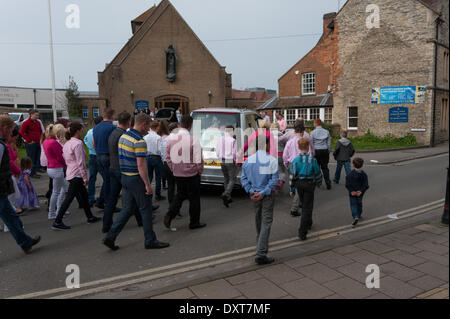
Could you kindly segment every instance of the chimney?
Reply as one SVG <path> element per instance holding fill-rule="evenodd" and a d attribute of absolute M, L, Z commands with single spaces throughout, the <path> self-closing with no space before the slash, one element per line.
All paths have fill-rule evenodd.
<path fill-rule="evenodd" d="M 337 13 L 336 12 L 332 12 L 330 13 L 324 14 L 323 19 L 323 33 L 322 38 L 324 38 L 330 34 L 334 29 L 334 21 L 337 15 Z"/>

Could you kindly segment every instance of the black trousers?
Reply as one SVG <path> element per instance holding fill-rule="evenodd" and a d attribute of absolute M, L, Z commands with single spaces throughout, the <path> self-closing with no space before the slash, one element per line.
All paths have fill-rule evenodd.
<path fill-rule="evenodd" d="M 323 176 L 327 185 L 331 184 L 329 171 L 328 167 L 329 161 L 329 151 L 327 150 L 315 150 L 315 157 L 322 171 Z"/>
<path fill-rule="evenodd" d="M 189 205 L 190 225 L 194 225 L 199 223 L 200 219 L 200 212 L 201 208 L 200 203 L 200 174 L 192 177 L 175 177 L 176 184 L 177 190 L 176 194 L 170 206 L 168 214 L 172 220 L 179 212 L 182 206 L 183 200 L 189 200 Z"/>
<path fill-rule="evenodd" d="M 309 229 L 312 225 L 312 216 L 314 200 L 314 194 L 316 186 L 314 180 L 298 180 L 296 186 L 300 201 L 302 205 L 302 212 L 300 225 L 299 230 L 299 236 L 306 235 Z"/>
<path fill-rule="evenodd" d="M 168 193 L 168 201 L 170 205 L 175 195 L 176 184 L 175 177 L 174 177 L 172 172 L 166 162 L 164 162 L 163 168 L 164 176 L 167 181 Z"/>
<path fill-rule="evenodd" d="M 76 197 L 78 201 L 84 210 L 87 218 L 93 217 L 90 207 L 88 197 L 88 193 L 85 186 L 82 178 L 77 177 L 69 181 L 69 188 L 66 197 L 61 206 L 56 218 L 55 223 L 61 223 L 63 219 L 64 215 L 75 197 Z"/>

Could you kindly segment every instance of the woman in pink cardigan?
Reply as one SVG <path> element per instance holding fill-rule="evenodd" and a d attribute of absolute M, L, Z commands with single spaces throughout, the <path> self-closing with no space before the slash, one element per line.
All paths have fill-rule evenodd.
<path fill-rule="evenodd" d="M 64 199 L 66 187 L 65 176 L 64 174 L 66 165 L 63 155 L 63 147 L 56 138 L 57 125 L 50 124 L 47 128 L 45 134 L 46 138 L 42 144 L 45 156 L 47 160 L 47 171 L 48 175 L 53 181 L 53 185 L 52 192 L 49 203 L 49 209 L 48 220 L 55 220 L 57 211 L 61 206 Z"/>
<path fill-rule="evenodd" d="M 94 216 L 91 212 L 86 187 L 88 181 L 86 167 L 86 155 L 83 144 L 81 140 L 82 132 L 82 125 L 79 123 L 71 123 L 69 130 L 66 134 L 67 141 L 63 147 L 63 155 L 66 165 L 67 165 L 66 178 L 69 182 L 69 187 L 67 195 L 58 211 L 55 221 L 52 226 L 52 229 L 57 230 L 67 230 L 71 228 L 62 222 L 64 215 L 75 197 L 79 199 L 87 218 L 87 223 L 92 224 L 102 219 Z"/>

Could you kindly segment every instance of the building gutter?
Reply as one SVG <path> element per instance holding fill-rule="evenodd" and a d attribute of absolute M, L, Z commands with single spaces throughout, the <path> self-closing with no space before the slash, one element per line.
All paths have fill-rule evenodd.
<path fill-rule="evenodd" d="M 440 17 L 439 16 L 436 20 L 435 36 L 434 55 L 434 74 L 433 87 L 436 88 L 437 86 L 437 71 L 438 65 L 437 67 L 438 59 L 438 54 L 439 32 L 439 25 L 441 21 Z M 437 95 L 437 90 L 433 90 L 433 99 L 432 120 L 431 141 L 431 145 L 433 148 L 436 144 L 436 136 L 435 132 L 436 122 L 436 117 Z"/>

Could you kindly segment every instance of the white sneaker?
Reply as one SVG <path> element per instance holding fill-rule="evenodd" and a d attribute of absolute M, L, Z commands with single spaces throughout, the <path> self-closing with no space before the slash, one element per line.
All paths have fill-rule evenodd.
<path fill-rule="evenodd" d="M 4 230 L 5 234 L 7 232 L 9 232 L 9 230 L 7 226 L 5 224 L 4 226 Z"/>
<path fill-rule="evenodd" d="M 65 214 L 66 216 L 72 214 L 68 211 L 67 210 Z"/>
<path fill-rule="evenodd" d="M 51 220 L 55 220 L 57 216 L 55 213 L 51 214 L 50 212 L 48 215 L 48 219 Z"/>

